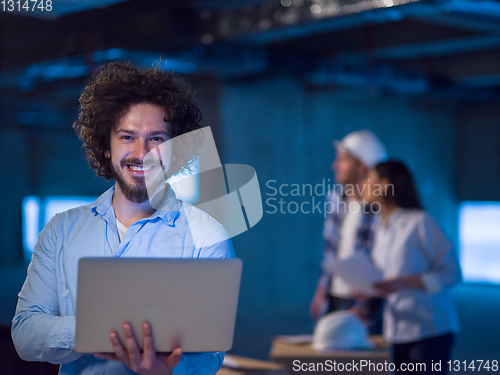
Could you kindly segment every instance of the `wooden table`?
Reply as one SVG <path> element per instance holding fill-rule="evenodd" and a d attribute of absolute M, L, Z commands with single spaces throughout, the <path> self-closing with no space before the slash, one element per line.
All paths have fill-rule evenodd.
<path fill-rule="evenodd" d="M 288 371 L 284 365 L 270 362 L 253 359 L 231 355 L 226 354 L 226 357 L 238 363 L 238 367 L 234 368 L 222 367 L 216 375 L 288 375 Z"/>
<path fill-rule="evenodd" d="M 319 352 L 312 348 L 311 343 L 297 344 L 291 344 L 278 337 L 274 338 L 270 353 L 270 360 L 284 365 L 290 374 L 309 374 L 313 373 L 318 374 L 349 374 L 358 373 L 380 375 L 389 372 L 386 371 L 390 356 L 389 347 L 380 336 L 371 336 L 370 339 L 375 345 L 374 349 L 366 350 L 343 350 L 323 352 Z M 360 367 L 363 363 L 364 367 Z"/>

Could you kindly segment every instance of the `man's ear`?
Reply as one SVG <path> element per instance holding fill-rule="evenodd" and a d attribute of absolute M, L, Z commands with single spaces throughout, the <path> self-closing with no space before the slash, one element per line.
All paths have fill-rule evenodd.
<path fill-rule="evenodd" d="M 359 166 L 359 174 L 360 178 L 364 179 L 367 178 L 368 174 L 368 173 L 370 169 L 369 167 L 362 163 L 360 163 Z"/>
<path fill-rule="evenodd" d="M 110 158 L 110 151 L 108 150 L 109 151 L 105 151 L 104 155 L 106 158 Z"/>

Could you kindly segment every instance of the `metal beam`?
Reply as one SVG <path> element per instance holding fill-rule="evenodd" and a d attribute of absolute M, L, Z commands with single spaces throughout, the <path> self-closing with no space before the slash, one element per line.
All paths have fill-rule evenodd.
<path fill-rule="evenodd" d="M 314 86 L 321 87 L 334 85 L 358 87 L 365 87 L 389 93 L 408 95 L 423 94 L 429 92 L 431 88 L 431 84 L 429 78 L 423 74 L 411 74 L 401 69 L 397 69 L 389 64 L 380 64 L 370 69 L 366 66 L 361 64 L 357 65 L 353 65 L 337 63 L 332 66 L 326 62 L 324 66 L 319 68 L 315 71 L 304 76 L 306 83 Z"/>
<path fill-rule="evenodd" d="M 370 70 L 362 66 L 343 66 L 337 63 L 337 66 L 320 68 L 314 72 L 304 76 L 304 83 L 317 87 L 341 86 L 369 90 L 375 93 L 402 95 L 424 95 L 431 92 L 433 98 L 457 99 L 480 102 L 481 101 L 500 100 L 500 91 L 496 87 L 500 81 L 500 75 L 490 78 L 496 78 L 493 85 L 483 85 L 480 77 L 470 77 L 470 81 L 465 81 L 460 84 L 442 82 L 436 85 L 430 78 L 422 74 L 408 74 L 404 70 L 396 69 L 389 64 L 380 65 Z"/>
<path fill-rule="evenodd" d="M 475 76 L 464 76 L 458 78 L 458 82 L 464 86 L 474 88 L 481 87 L 479 88 L 486 87 L 496 87 L 500 86 L 500 73 L 498 74 L 487 75 Z"/>
<path fill-rule="evenodd" d="M 455 27 L 490 32 L 498 31 L 500 26 L 496 21 L 500 19 L 500 3 L 496 1 L 480 0 L 442 0 L 418 1 L 400 5 L 395 1 L 371 1 L 381 5 L 376 9 L 364 9 L 360 11 L 343 12 L 337 11 L 324 11 L 325 17 L 320 13 L 315 17 L 311 17 L 310 13 L 315 5 L 309 0 L 301 0 L 304 4 L 294 17 L 287 17 L 287 13 L 293 8 L 276 7 L 271 11 L 253 7 L 243 10 L 239 10 L 220 13 L 218 23 L 219 37 L 244 42 L 249 42 L 257 44 L 268 44 L 290 39 L 300 38 L 357 27 L 373 23 L 385 23 L 399 21 L 406 19 L 415 19 L 444 24 Z M 333 8 L 340 2 L 325 0 L 325 9 Z M 352 1 L 353 4 L 365 4 L 361 1 Z M 462 26 L 458 24 L 459 20 L 464 20 Z M 485 22 L 477 19 L 482 18 Z"/>
<path fill-rule="evenodd" d="M 410 17 L 413 19 L 423 22 L 431 23 L 459 29 L 482 32 L 491 33 L 500 32 L 500 23 L 496 21 L 485 19 L 477 19 L 476 17 L 472 18 L 465 14 L 460 14 L 438 14 L 434 16 L 416 17 Z"/>
<path fill-rule="evenodd" d="M 115 48 L 151 50 L 162 50 L 165 54 L 192 48 L 201 43 L 196 37 L 199 19 L 196 12 L 172 6 L 171 1 L 149 0 L 147 1 L 125 1 L 108 7 L 62 17 L 54 21 L 19 16 L 5 13 L 0 14 L 0 31 L 2 38 L 0 46 L 0 66 L 5 69 L 25 66 L 43 61 L 56 60 L 69 56 L 85 55 L 88 60 L 93 52 Z"/>
<path fill-rule="evenodd" d="M 488 36 L 468 37 L 428 42 L 380 48 L 370 49 L 370 56 L 378 60 L 408 60 L 426 57 L 439 57 L 462 53 L 496 48 L 500 46 L 500 35 L 486 35 Z M 346 53 L 337 54 L 336 59 L 344 61 L 361 61 L 366 60 L 367 56 L 367 52 Z"/>
<path fill-rule="evenodd" d="M 249 32 L 242 32 L 242 30 L 237 28 L 228 28 L 227 24 L 234 24 L 238 25 L 240 20 L 245 18 L 239 13 L 234 15 L 230 15 L 226 14 L 220 21 L 222 30 L 221 37 L 235 40 L 241 42 L 249 42 L 257 44 L 267 44 L 289 39 L 301 38 L 333 31 L 347 29 L 361 26 L 370 23 L 382 23 L 399 21 L 407 17 L 408 14 L 419 15 L 423 15 L 433 11 L 434 7 L 420 2 L 413 2 L 408 4 L 378 9 L 361 11 L 353 14 L 339 15 L 324 17 L 319 17 L 315 19 L 306 18 L 307 22 L 300 23 L 301 19 L 292 24 L 282 24 L 276 27 L 265 30 L 259 30 L 258 26 Z M 232 17 L 236 18 L 233 20 L 229 19 Z"/>
<path fill-rule="evenodd" d="M 253 48 L 242 48 L 227 46 L 213 46 L 202 52 L 190 50 L 175 54 L 165 54 L 116 48 L 103 51 L 97 51 L 87 56 L 83 55 L 68 57 L 57 60 L 33 64 L 23 69 L 6 70 L 0 76 L 0 89 L 15 88 L 25 92 L 35 91 L 38 85 L 50 82 L 69 80 L 90 75 L 93 65 L 99 65 L 111 61 L 119 60 L 132 62 L 140 66 L 159 67 L 165 70 L 187 75 L 196 74 L 210 74 L 226 78 L 234 78 L 263 73 L 267 70 L 268 64 L 267 54 L 264 50 Z"/>

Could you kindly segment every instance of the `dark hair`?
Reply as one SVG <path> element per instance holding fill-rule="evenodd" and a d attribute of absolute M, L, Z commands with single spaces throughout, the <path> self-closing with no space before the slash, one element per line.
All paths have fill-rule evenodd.
<path fill-rule="evenodd" d="M 387 195 L 385 198 L 393 203 L 397 206 L 402 208 L 417 209 L 422 209 L 422 207 L 412 175 L 406 166 L 402 163 L 398 161 L 391 161 L 384 162 L 379 164 L 374 168 L 380 178 L 386 178 L 393 187 L 392 191 L 393 195 Z"/>
<path fill-rule="evenodd" d="M 165 121 L 171 122 L 172 138 L 201 128 L 201 112 L 193 100 L 193 94 L 189 86 L 172 73 L 164 71 L 158 68 L 150 69 L 141 69 L 127 63 L 114 62 L 103 65 L 95 71 L 79 99 L 80 109 L 78 120 L 74 122 L 73 127 L 79 137 L 83 142 L 83 150 L 86 155 L 89 165 L 100 175 L 108 180 L 114 178 L 114 173 L 111 167 L 111 159 L 105 157 L 105 152 L 110 149 L 110 141 L 111 131 L 120 119 L 129 109 L 132 105 L 144 103 L 158 105 L 165 108 L 167 114 Z M 186 150 L 173 150 L 176 160 L 169 171 L 172 175 L 184 169 L 190 169 L 193 161 L 197 154 L 196 147 L 190 147 Z"/>

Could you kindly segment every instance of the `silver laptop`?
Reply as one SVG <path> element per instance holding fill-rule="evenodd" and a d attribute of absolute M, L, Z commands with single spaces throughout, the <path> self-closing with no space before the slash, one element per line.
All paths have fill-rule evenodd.
<path fill-rule="evenodd" d="M 75 350 L 82 353 L 105 352 L 114 352 L 108 335 L 112 329 L 116 330 L 123 344 L 125 340 L 122 327 L 125 320 L 130 322 L 141 350 L 143 345 L 142 324 L 146 320 L 151 323 L 156 350 L 160 352 L 170 352 L 173 344 L 177 340 L 184 352 L 228 351 L 232 346 L 242 267 L 242 261 L 238 259 L 183 259 L 161 258 L 103 258 L 83 258 L 79 260 Z"/>

